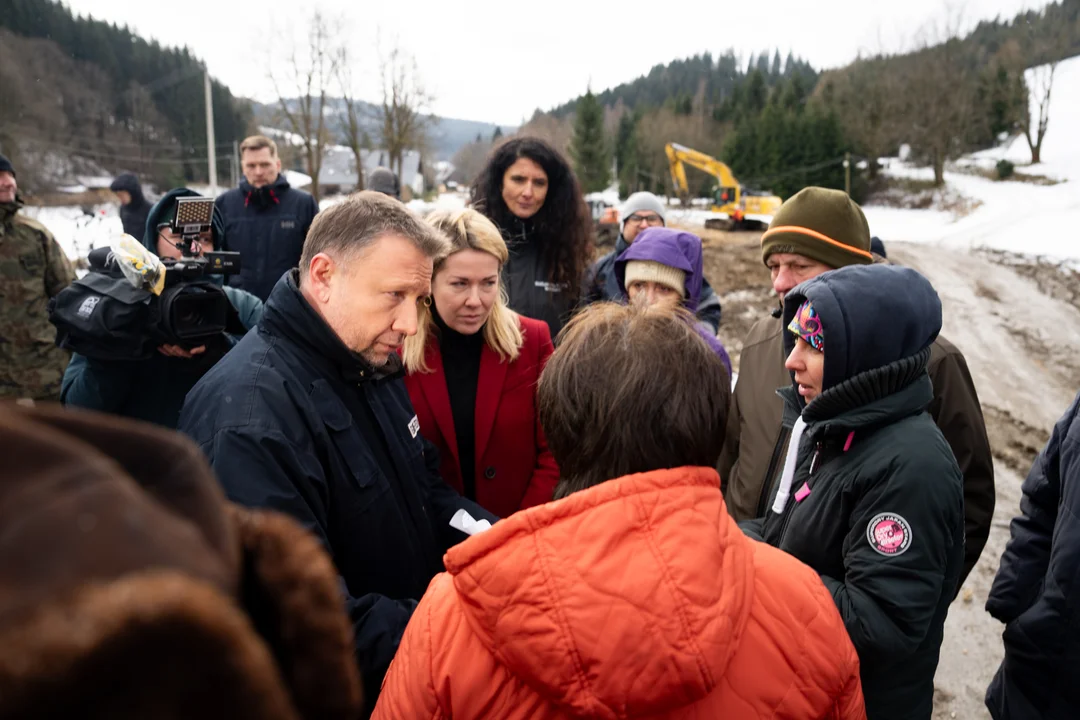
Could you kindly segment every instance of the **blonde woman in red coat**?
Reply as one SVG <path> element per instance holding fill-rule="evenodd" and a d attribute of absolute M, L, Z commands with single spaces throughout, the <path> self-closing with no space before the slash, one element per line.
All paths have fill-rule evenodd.
<path fill-rule="evenodd" d="M 466 209 L 431 213 L 427 221 L 447 235 L 455 250 L 433 268 L 431 305 L 421 309 L 418 333 L 406 340 L 403 351 L 407 372 L 406 383 L 423 435 L 440 449 L 442 476 L 447 483 L 501 518 L 550 500 L 559 474 L 536 415 L 537 379 L 554 347 L 545 322 L 516 315 L 507 306 L 500 275 L 508 256 L 507 246 L 495 225 L 480 213 Z"/>

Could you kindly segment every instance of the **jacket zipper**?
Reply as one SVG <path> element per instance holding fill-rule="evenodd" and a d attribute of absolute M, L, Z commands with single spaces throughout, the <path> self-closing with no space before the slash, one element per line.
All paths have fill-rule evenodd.
<path fill-rule="evenodd" d="M 788 501 L 781 527 L 779 540 L 776 547 L 783 549 L 783 543 L 785 539 L 789 524 L 795 508 L 799 504 L 792 496 Z M 823 444 L 820 441 L 816 443 L 814 453 L 811 460 L 807 476 L 807 480 L 812 476 Z M 798 473 L 793 480 L 793 486 L 795 485 L 798 478 Z"/>
<path fill-rule="evenodd" d="M 782 454 L 782 449 L 786 447 L 790 438 L 791 429 L 782 427 L 776 442 L 764 480 L 756 511 L 755 518 L 764 517 L 767 511 L 768 503 L 776 478 L 777 465 Z"/>

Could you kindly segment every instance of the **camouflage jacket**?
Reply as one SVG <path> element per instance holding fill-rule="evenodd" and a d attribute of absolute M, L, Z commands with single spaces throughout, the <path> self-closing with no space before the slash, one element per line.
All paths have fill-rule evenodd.
<path fill-rule="evenodd" d="M 56 330 L 48 321 L 47 301 L 75 280 L 75 273 L 70 262 L 49 231 L 39 223 L 18 213 L 23 204 L 17 200 L 9 203 L 0 203 L 0 398 L 30 398 L 42 400 L 58 400 L 64 371 L 69 360 L 69 354 L 55 346 Z"/>

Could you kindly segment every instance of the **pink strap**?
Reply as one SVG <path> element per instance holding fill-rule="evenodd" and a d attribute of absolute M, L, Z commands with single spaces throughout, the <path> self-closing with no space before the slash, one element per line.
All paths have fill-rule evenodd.
<path fill-rule="evenodd" d="M 843 452 L 848 452 L 852 444 L 855 433 L 854 431 L 851 431 L 848 436 L 845 443 L 843 448 Z"/>
<path fill-rule="evenodd" d="M 795 498 L 796 502 L 800 502 L 804 499 L 810 494 L 811 490 L 807 483 L 804 482 L 800 489 L 795 493 Z"/>

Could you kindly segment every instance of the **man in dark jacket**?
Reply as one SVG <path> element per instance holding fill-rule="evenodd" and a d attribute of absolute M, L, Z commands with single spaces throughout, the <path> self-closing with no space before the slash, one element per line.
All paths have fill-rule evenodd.
<path fill-rule="evenodd" d="M 589 272 L 586 284 L 586 302 L 611 301 L 620 301 L 626 297 L 620 286 L 615 271 L 616 259 L 623 254 L 641 232 L 647 228 L 665 226 L 666 209 L 658 197 L 649 192 L 638 192 L 629 196 L 620 211 L 622 229 L 614 250 L 604 255 L 594 263 Z M 719 328 L 721 317 L 721 305 L 718 297 L 703 274 L 701 292 L 696 312 L 697 319 L 715 335 Z"/>
<path fill-rule="evenodd" d="M 933 396 L 926 366 L 941 323 L 941 303 L 930 283 L 913 269 L 877 264 L 845 267 L 796 286 L 785 296 L 783 339 L 790 382 L 779 391 L 785 408 L 783 425 L 792 433 L 785 463 L 765 517 L 741 524 L 746 532 L 798 558 L 817 571 L 832 594 L 858 655 L 869 720 L 931 718 L 935 675 L 946 614 L 954 595 L 963 560 L 963 498 L 960 471 L 945 438 L 925 411 Z"/>
<path fill-rule="evenodd" d="M 1080 394 L 1055 426 L 1047 445 L 1037 457 L 1022 487 L 1021 514 L 1011 522 L 1011 538 L 1004 552 L 985 609 L 997 619 L 1007 624 L 1004 634 L 1005 657 L 988 690 L 985 701 L 994 720 L 1067 720 L 1080 715 L 1080 596 Z"/>
<path fill-rule="evenodd" d="M 398 349 L 417 328 L 417 303 L 428 296 L 434 260 L 448 252 L 450 243 L 398 202 L 379 193 L 366 190 L 318 215 L 307 240 L 300 268 L 283 276 L 270 295 L 257 333 L 250 333 L 189 393 L 181 417 L 180 428 L 194 438 L 208 456 L 229 497 L 240 504 L 281 510 L 297 518 L 321 538 L 339 570 L 353 624 L 369 710 L 377 699 L 380 684 L 412 612 L 432 577 L 442 570 L 442 553 L 466 536 L 449 525 L 452 517 L 463 508 L 475 519 L 496 519 L 456 493 L 438 477 L 438 451 L 422 437 L 404 382 Z"/>
<path fill-rule="evenodd" d="M 744 344 L 723 453 L 718 467 L 728 507 L 736 521 L 762 516 L 784 460 L 789 433 L 783 426 L 783 405 L 775 390 L 791 381 L 785 363 L 779 309 L 753 326 Z M 868 225 L 860 208 L 841 191 L 808 187 L 785 202 L 762 239 L 763 260 L 772 273 L 773 285 L 781 300 L 794 286 L 834 268 L 873 262 Z M 956 592 L 979 558 L 989 534 L 995 499 L 993 462 L 979 400 L 963 355 L 951 342 L 939 336 L 932 345 L 928 369 L 934 392 L 928 411 L 952 448 L 964 477 L 965 515 L 965 563 Z"/>
<path fill-rule="evenodd" d="M 308 230 L 319 208 L 311 194 L 292 188 L 280 172 L 281 163 L 275 142 L 259 134 L 245 139 L 240 146 L 243 177 L 238 188 L 228 191 L 217 198 L 216 205 L 224 217 L 227 245 L 220 249 L 240 252 L 243 258 L 240 273 L 230 277 L 229 285 L 244 289 L 265 301 L 278 280 L 287 271 L 297 266 Z"/>
<path fill-rule="evenodd" d="M 124 233 L 141 240 L 145 231 L 148 216 L 152 206 L 145 198 L 140 184 L 135 174 L 125 173 L 116 177 L 110 186 L 110 190 L 116 194 L 121 203 L 120 214 Z"/>
<path fill-rule="evenodd" d="M 222 334 L 219 338 L 192 348 L 163 344 L 150 359 L 125 361 L 91 359 L 74 352 L 63 377 L 61 401 L 65 404 L 150 422 L 175 430 L 186 394 L 196 383 L 236 342 L 236 338 Z M 199 195 L 188 188 L 178 188 L 168 192 L 151 210 L 142 240 L 146 248 L 160 257 L 181 257 L 167 220 L 175 213 L 178 198 Z M 264 303 L 244 290 L 225 286 L 224 291 L 237 312 L 240 323 L 246 329 L 254 328 L 262 313 Z M 205 239 L 200 251 L 210 251 L 223 244 L 224 230 L 219 213 L 215 209 L 210 237 Z M 223 275 L 207 277 L 215 283 L 223 282 Z"/>

